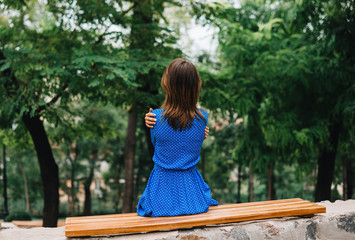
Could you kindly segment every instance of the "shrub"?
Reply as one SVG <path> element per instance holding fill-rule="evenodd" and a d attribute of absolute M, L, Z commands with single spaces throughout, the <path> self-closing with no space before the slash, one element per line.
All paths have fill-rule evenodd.
<path fill-rule="evenodd" d="M 24 211 L 17 211 L 10 213 L 5 219 L 4 218 L 5 222 L 10 222 L 14 220 L 32 220 L 32 218 L 30 214 Z"/>

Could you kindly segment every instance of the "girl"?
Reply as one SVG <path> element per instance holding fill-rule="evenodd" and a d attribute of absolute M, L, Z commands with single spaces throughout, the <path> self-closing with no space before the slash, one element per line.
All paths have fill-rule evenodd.
<path fill-rule="evenodd" d="M 207 212 L 210 206 L 218 205 L 218 202 L 211 197 L 211 192 L 209 187 L 204 181 L 198 170 L 196 169 L 196 165 L 200 159 L 200 150 L 206 133 L 208 136 L 208 129 L 206 129 L 208 115 L 207 111 L 196 108 L 201 86 L 201 80 L 195 66 L 190 62 L 179 58 L 172 61 L 166 69 L 162 78 L 161 85 L 165 93 L 165 100 L 160 109 L 153 110 L 151 114 L 155 114 L 155 124 L 151 131 L 151 140 L 155 148 L 153 159 L 155 164 L 150 176 L 145 190 L 138 203 L 137 212 L 140 216 L 148 216 L 153 217 L 186 215 Z"/>

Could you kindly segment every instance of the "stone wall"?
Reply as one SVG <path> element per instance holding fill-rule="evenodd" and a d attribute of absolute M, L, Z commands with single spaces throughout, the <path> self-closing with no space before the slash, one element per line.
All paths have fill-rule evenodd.
<path fill-rule="evenodd" d="M 116 236 L 106 236 L 87 238 L 70 238 L 73 239 L 82 240 L 87 239 L 94 240 L 98 239 L 103 240 L 174 240 L 230 240 L 234 239 L 239 240 L 257 240 L 261 239 L 280 240 L 291 240 L 295 239 L 300 240 L 329 240 L 351 239 L 355 240 L 355 200 L 348 200 L 346 201 L 337 201 L 334 203 L 327 201 L 318 203 L 327 207 L 327 213 L 306 217 L 289 217 L 263 220 L 249 221 L 237 223 L 214 225 L 169 231 L 136 234 Z M 49 228 L 42 228 L 22 229 L 16 228 L 7 223 L 3 223 L 3 227 L 8 228 L 0 230 L 0 240 L 14 239 L 19 240 L 25 239 L 32 240 L 65 240 L 64 234 L 65 228 L 61 227 L 53 229 Z"/>

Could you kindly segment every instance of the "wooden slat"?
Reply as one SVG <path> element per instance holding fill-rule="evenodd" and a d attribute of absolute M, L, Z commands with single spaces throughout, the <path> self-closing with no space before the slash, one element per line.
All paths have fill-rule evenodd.
<path fill-rule="evenodd" d="M 159 225 L 153 223 L 149 224 L 139 225 L 133 225 L 123 226 L 115 224 L 107 224 L 104 229 L 99 227 L 100 228 L 89 228 L 89 225 L 85 230 L 75 229 L 66 232 L 66 237 L 77 236 L 102 235 L 126 233 L 143 232 L 162 230 L 169 230 L 187 227 L 192 227 L 205 225 L 226 223 L 243 221 L 261 219 L 269 218 L 290 216 L 299 215 L 307 215 L 317 213 L 324 212 L 324 207 L 318 207 L 318 209 L 314 207 L 309 207 L 305 208 L 299 208 L 296 210 L 280 210 L 276 212 L 274 210 L 270 211 L 257 212 L 251 213 L 246 213 L 237 215 L 233 214 L 228 216 L 219 217 L 217 216 L 208 218 L 203 221 L 199 220 L 191 221 L 193 220 L 163 222 Z"/>
<path fill-rule="evenodd" d="M 135 213 L 127 214 L 118 214 L 98 216 L 82 217 L 77 217 L 67 218 L 66 223 L 66 237 L 118 234 L 153 231 L 162 230 L 166 230 L 215 224 L 227 223 L 278 217 L 304 215 L 308 215 L 318 213 L 323 213 L 327 210 L 323 206 L 300 199 L 288 199 L 281 200 L 258 202 L 238 204 L 230 204 L 211 207 L 207 213 L 192 215 L 188 215 L 172 217 L 159 217 L 155 218 L 149 217 L 142 217 Z"/>
<path fill-rule="evenodd" d="M 283 207 L 293 208 L 297 206 L 314 206 L 314 204 L 307 201 L 300 201 L 298 202 L 289 202 L 265 205 L 255 206 L 247 205 L 239 206 L 243 204 L 231 204 L 235 206 L 233 209 L 230 205 L 228 208 L 215 208 L 208 211 L 208 214 L 215 215 L 221 215 L 225 212 L 238 211 L 236 212 L 251 211 L 258 211 L 261 209 L 274 209 L 276 210 Z M 116 221 L 121 222 L 123 218 L 118 215 L 114 215 L 116 216 L 102 218 L 100 217 L 93 218 L 79 219 L 72 218 L 65 223 L 68 224 L 83 224 L 83 223 L 87 224 L 92 222 L 96 224 L 99 223 Z M 124 217 L 125 222 L 145 221 L 147 218 L 143 218 L 135 213 L 128 216 Z M 159 217 L 157 218 L 148 218 L 148 221 L 153 222 L 157 222 L 169 220 L 173 217 Z M 176 216 L 174 218 L 178 219 L 193 218 L 200 218 L 201 214 L 192 215 Z"/>
<path fill-rule="evenodd" d="M 209 209 L 209 213 L 211 211 L 222 209 L 231 208 L 242 208 L 250 206 L 256 206 L 273 205 L 286 203 L 301 202 L 310 202 L 299 198 L 292 198 L 294 199 L 289 199 L 275 200 L 269 201 L 251 202 L 247 203 L 231 204 L 227 204 L 215 206 L 211 206 Z M 136 213 L 127 213 L 125 214 L 116 214 L 100 215 L 90 216 L 70 217 L 66 218 L 66 224 L 72 224 L 78 222 L 80 223 L 83 220 L 87 220 L 92 219 L 92 221 L 96 221 L 98 219 L 110 219 L 119 217 L 120 219 L 123 218 L 127 219 L 129 217 L 135 217 L 140 216 Z"/>
<path fill-rule="evenodd" d="M 218 217 L 230 216 L 232 214 L 253 213 L 253 212 L 257 213 L 265 211 L 277 211 L 283 209 L 288 210 L 286 209 L 292 210 L 296 208 L 314 207 L 314 204 L 310 203 L 301 203 L 303 204 L 298 204 L 279 206 L 281 205 L 275 206 L 269 206 L 261 208 L 254 207 L 253 209 L 248 208 L 244 209 L 228 209 L 220 211 L 217 213 L 209 212 L 201 214 L 172 217 L 145 218 L 139 216 L 132 220 L 132 219 L 128 221 L 124 218 L 124 222 L 120 219 L 111 219 L 110 221 L 100 222 L 101 221 L 95 222 L 85 222 L 81 223 L 71 224 L 69 228 L 74 229 L 86 228 L 88 227 L 93 228 L 100 227 L 100 225 L 109 223 L 110 224 L 118 224 L 122 227 L 133 225 L 138 225 L 147 224 L 149 225 L 154 224 L 158 224 L 170 222 L 181 222 L 187 220 L 191 220 L 202 221 L 209 218 L 217 216 Z"/>

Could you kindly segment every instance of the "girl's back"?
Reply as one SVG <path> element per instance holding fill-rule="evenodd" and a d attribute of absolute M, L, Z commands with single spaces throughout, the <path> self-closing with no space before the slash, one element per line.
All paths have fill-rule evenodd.
<path fill-rule="evenodd" d="M 163 117 L 163 109 L 157 109 L 152 111 L 156 116 L 157 121 L 155 126 L 151 130 L 151 137 L 155 150 L 153 161 L 160 166 L 169 169 L 187 169 L 196 165 L 200 159 L 200 152 L 204 137 L 204 130 L 207 124 L 208 114 L 205 110 L 200 110 L 205 119 L 198 119 L 198 115 L 194 120 L 190 128 L 186 128 L 181 131 L 173 129 Z"/>

